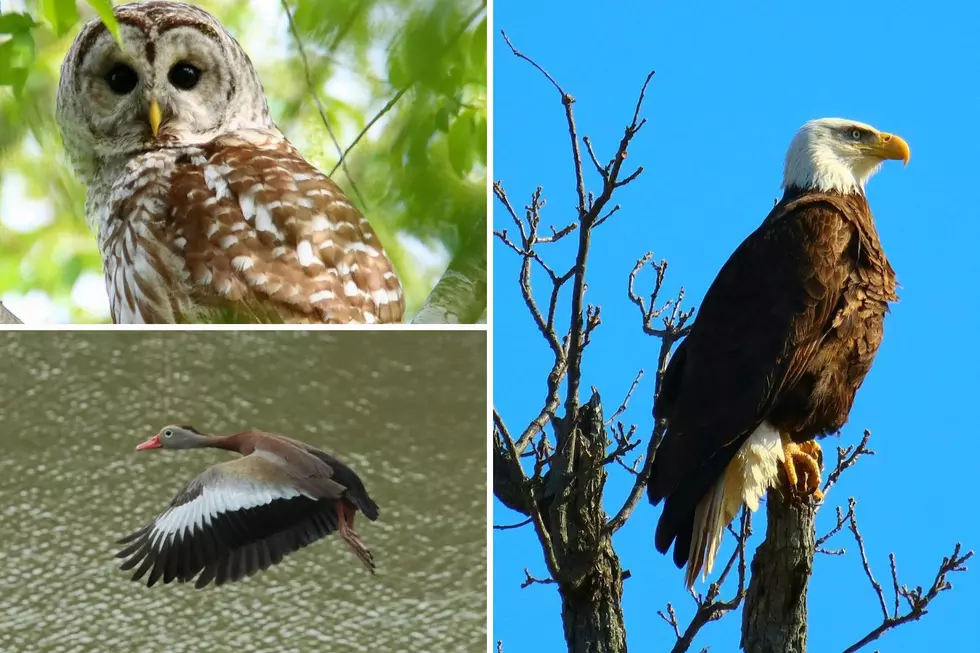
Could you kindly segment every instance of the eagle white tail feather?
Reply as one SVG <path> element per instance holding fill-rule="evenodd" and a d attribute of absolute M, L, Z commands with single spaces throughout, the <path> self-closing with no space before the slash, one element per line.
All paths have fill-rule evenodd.
<path fill-rule="evenodd" d="M 700 570 L 703 581 L 713 568 L 725 529 L 735 516 L 743 503 L 753 511 L 758 511 L 761 499 L 769 488 L 775 484 L 784 455 L 780 435 L 772 426 L 764 422 L 749 437 L 726 468 L 724 473 L 699 503 L 695 511 L 694 528 L 685 579 L 688 587 L 693 587 Z"/>

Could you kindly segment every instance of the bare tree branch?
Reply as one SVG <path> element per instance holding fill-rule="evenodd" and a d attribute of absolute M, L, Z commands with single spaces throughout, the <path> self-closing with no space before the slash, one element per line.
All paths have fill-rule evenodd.
<path fill-rule="evenodd" d="M 683 289 L 679 290 L 678 298 L 669 300 L 658 308 L 657 302 L 664 282 L 667 268 L 666 260 L 652 266 L 656 272 L 654 287 L 650 294 L 649 308 L 635 290 L 635 283 L 638 272 L 652 260 L 653 254 L 649 253 L 639 259 L 628 277 L 627 295 L 632 302 L 637 305 L 641 313 L 644 332 L 661 339 L 654 391 L 654 404 L 659 393 L 673 345 L 689 333 L 688 321 L 693 317 L 694 308 L 683 312 L 680 308 L 683 298 Z M 612 534 L 619 530 L 626 522 L 638 503 L 648 482 L 654 456 L 666 431 L 666 423 L 654 416 L 654 427 L 649 440 L 646 455 L 642 469 L 636 476 L 633 487 L 623 504 L 606 526 L 608 532 Z M 657 329 L 652 326 L 654 319 L 662 317 L 663 329 Z"/>
<path fill-rule="evenodd" d="M 745 549 L 748 538 L 751 534 L 751 513 L 744 506 L 741 511 L 740 526 L 737 533 L 729 526 L 729 533 L 735 538 L 736 547 L 720 575 L 708 588 L 704 596 L 694 595 L 697 608 L 696 613 L 682 634 L 679 629 L 672 606 L 668 603 L 668 618 L 661 612 L 657 613 L 673 626 L 676 638 L 670 653 L 685 653 L 691 646 L 700 629 L 706 624 L 720 619 L 730 612 L 738 608 L 746 594 L 746 554 Z M 736 591 L 733 597 L 726 601 L 718 600 L 721 590 L 737 559 L 738 563 L 738 582 Z"/>
<path fill-rule="evenodd" d="M 823 545 L 843 529 L 848 523 L 852 514 L 852 509 L 849 508 L 848 512 L 844 514 L 838 505 L 836 511 L 837 521 L 835 526 L 826 534 L 818 538 L 815 543 L 815 552 L 830 555 L 844 555 L 846 552 L 844 548 L 838 549 L 826 549 Z M 854 500 L 852 496 L 848 501 L 851 505 Z"/>
<path fill-rule="evenodd" d="M 521 588 L 525 589 L 533 584 L 554 584 L 558 582 L 553 579 L 549 578 L 545 579 L 539 579 L 532 576 L 526 567 L 524 570 L 526 576 L 525 581 L 521 584 Z"/>
<path fill-rule="evenodd" d="M 526 504 L 546 554 L 550 575 L 559 587 L 569 643 L 601 640 L 616 652 L 626 645 L 621 606 L 622 582 L 630 574 L 621 570 L 601 508 L 606 465 L 614 461 L 628 469 L 622 458 L 639 445 L 634 428 L 618 422 L 639 382 L 638 374 L 621 407 L 607 423 L 601 419 L 602 409 L 598 390 L 593 387 L 592 398 L 583 406 L 579 401 L 583 354 L 601 324 L 601 306 L 586 302 L 586 274 L 593 230 L 615 215 L 619 207 L 608 209 L 614 191 L 636 179 L 642 168 L 624 176 L 622 169 L 630 143 L 645 122 L 638 116 L 652 72 L 644 82 L 633 116 L 609 164 L 601 165 L 590 140 L 581 139 L 600 177 L 600 187 L 594 192 L 588 189 L 571 95 L 540 64 L 521 52 L 502 34 L 515 56 L 531 64 L 557 90 L 568 132 L 577 201 L 574 219 L 560 221 L 565 227 L 544 227 L 541 214 L 545 204 L 540 187 L 520 213 L 499 180 L 494 185 L 494 196 L 513 226 L 494 230 L 495 238 L 519 257 L 518 282 L 528 313 L 554 356 L 542 408 L 515 441 L 501 425 L 496 428 L 494 461 L 512 470 L 494 474 L 496 495 L 519 508 Z M 574 261 L 566 270 L 547 261 L 540 247 L 564 240 L 575 232 L 578 237 Z M 605 597 L 602 610 L 596 608 L 577 590 L 584 582 Z M 533 472 L 514 474 L 512 466 L 526 456 L 533 457 Z M 535 293 L 534 279 L 546 281 L 545 291 Z M 543 432 L 548 423 L 554 430 L 554 444 Z M 523 498 L 513 492 L 517 485 L 523 486 Z M 526 584 L 537 581 L 528 571 Z M 498 477 L 506 487 L 497 487 Z"/>
<path fill-rule="evenodd" d="M 873 576 L 853 509 L 853 499 L 851 505 L 852 509 L 849 521 L 850 529 L 857 543 L 866 575 L 879 600 L 883 616 L 882 622 L 859 641 L 845 649 L 843 653 L 853 653 L 879 638 L 885 633 L 906 623 L 917 620 L 928 613 L 927 607 L 940 593 L 952 589 L 952 584 L 946 577 L 952 573 L 968 571 L 965 563 L 974 555 L 972 550 L 960 555 L 961 543 L 956 543 L 951 554 L 943 558 L 932 584 L 925 592 L 921 586 L 911 589 L 906 585 L 899 585 L 896 561 L 893 553 L 889 555 L 894 595 L 893 611 L 889 612 L 882 587 Z M 900 615 L 900 598 L 906 601 L 909 610 Z"/>
<path fill-rule="evenodd" d="M 862 439 L 858 445 L 852 445 L 846 447 L 837 446 L 837 462 L 835 468 L 828 476 L 823 488 L 824 497 L 839 479 L 842 473 L 851 467 L 863 456 L 872 456 L 876 453 L 867 446 L 871 436 L 870 430 L 865 429 Z"/>
<path fill-rule="evenodd" d="M 642 369 L 638 371 L 625 396 L 619 407 L 609 419 L 606 423 L 610 424 L 620 417 L 626 410 L 630 400 L 644 373 Z"/>
<path fill-rule="evenodd" d="M 694 308 L 682 312 L 681 307 L 684 297 L 684 289 L 680 289 L 676 298 L 667 300 L 663 305 L 658 307 L 658 300 L 665 278 L 668 264 L 666 260 L 662 260 L 658 263 L 652 263 L 653 253 L 649 252 L 638 260 L 628 277 L 628 297 L 640 310 L 644 332 L 655 337 L 671 340 L 671 345 L 688 334 L 690 329 L 686 325 L 694 313 Z M 645 301 L 635 290 L 636 275 L 648 264 L 655 270 L 656 275 L 653 289 L 650 294 L 648 307 Z M 654 327 L 654 321 L 658 318 L 662 318 L 664 328 L 660 329 Z"/>
<path fill-rule="evenodd" d="M 533 495 L 528 495 L 526 502 L 530 511 L 530 515 L 543 548 L 547 565 L 552 578 L 559 579 L 559 566 L 551 540 L 550 533 L 545 526 L 539 503 Z M 506 447 L 506 455 L 509 460 L 512 470 L 516 478 L 520 479 L 520 484 L 527 486 L 527 479 L 520 461 L 520 455 L 512 438 L 499 414 L 494 410 L 494 423 L 495 431 L 499 433 Z"/>

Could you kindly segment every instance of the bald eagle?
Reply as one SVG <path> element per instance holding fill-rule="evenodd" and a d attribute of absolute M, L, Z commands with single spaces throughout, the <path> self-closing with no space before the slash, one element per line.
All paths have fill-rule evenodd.
<path fill-rule="evenodd" d="M 865 184 L 887 158 L 908 162 L 911 150 L 902 138 L 849 119 L 821 119 L 806 123 L 793 139 L 785 159 L 783 196 L 762 223 L 733 253 L 708 289 L 690 332 L 675 351 L 667 367 L 653 412 L 666 423 L 666 432 L 653 461 L 647 489 L 652 505 L 666 501 L 655 533 L 655 547 L 664 554 L 673 546 L 673 560 L 679 568 L 687 564 L 685 579 L 688 587 L 711 571 L 725 529 L 743 504 L 755 511 L 768 488 L 776 486 L 782 469 L 791 494 L 801 500 L 821 499 L 822 452 L 815 438 L 839 431 L 847 420 L 856 392 L 870 368 L 880 344 L 889 303 L 897 300 L 895 274 L 883 252 L 865 193 Z"/>

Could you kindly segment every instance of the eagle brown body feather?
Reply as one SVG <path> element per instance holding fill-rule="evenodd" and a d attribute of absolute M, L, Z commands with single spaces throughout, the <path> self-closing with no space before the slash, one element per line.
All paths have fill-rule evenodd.
<path fill-rule="evenodd" d="M 864 195 L 825 193 L 790 188 L 758 229 L 736 249 L 709 288 L 690 333 L 670 359 L 655 407 L 656 418 L 666 420 L 667 431 L 652 464 L 647 496 L 654 505 L 667 499 L 656 531 L 655 546 L 664 554 L 674 544 L 673 560 L 679 567 L 688 562 L 697 504 L 710 491 L 747 439 L 764 421 L 797 443 L 838 431 L 847 420 L 857 390 L 869 370 L 881 342 L 888 303 L 897 300 L 895 275 L 883 252 L 868 204 Z M 691 583 L 700 569 L 692 569 Z"/>

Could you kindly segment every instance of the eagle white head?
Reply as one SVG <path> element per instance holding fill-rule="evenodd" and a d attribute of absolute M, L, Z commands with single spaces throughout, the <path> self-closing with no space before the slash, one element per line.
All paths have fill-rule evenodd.
<path fill-rule="evenodd" d="M 807 122 L 797 133 L 791 143 L 786 157 L 782 187 L 786 189 L 794 187 L 806 190 L 835 191 L 845 194 L 854 193 L 863 193 L 866 182 L 878 169 L 885 159 L 902 160 L 907 166 L 910 156 L 910 149 L 905 140 L 896 135 L 880 131 L 869 125 L 855 121 L 837 118 L 823 118 Z"/>

